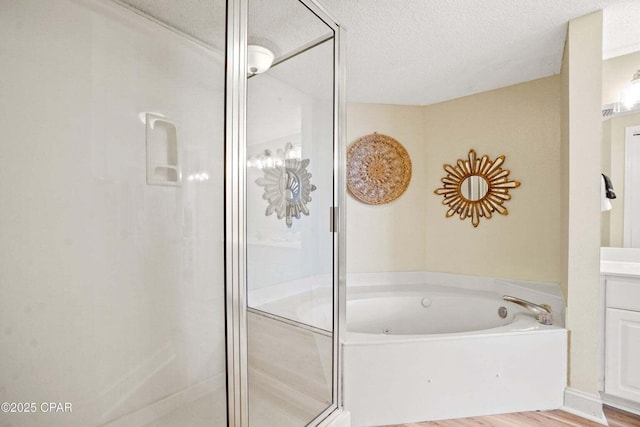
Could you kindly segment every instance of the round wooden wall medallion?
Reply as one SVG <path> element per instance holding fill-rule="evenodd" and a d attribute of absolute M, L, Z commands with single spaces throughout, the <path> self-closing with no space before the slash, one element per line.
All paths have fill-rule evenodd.
<path fill-rule="evenodd" d="M 412 167 L 410 158 L 405 148 L 395 139 L 385 135 L 375 133 L 360 138 L 349 147 L 347 154 L 347 187 L 353 196 L 364 203 L 376 205 L 388 203 L 400 197 L 408 187 L 411 177 Z"/>

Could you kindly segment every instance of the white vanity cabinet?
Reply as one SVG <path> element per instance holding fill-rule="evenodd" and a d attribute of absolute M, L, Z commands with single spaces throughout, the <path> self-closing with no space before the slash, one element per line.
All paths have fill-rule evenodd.
<path fill-rule="evenodd" d="M 605 279 L 605 374 L 604 391 L 608 395 L 638 403 L 640 403 L 640 277 L 625 277 L 606 274 Z"/>

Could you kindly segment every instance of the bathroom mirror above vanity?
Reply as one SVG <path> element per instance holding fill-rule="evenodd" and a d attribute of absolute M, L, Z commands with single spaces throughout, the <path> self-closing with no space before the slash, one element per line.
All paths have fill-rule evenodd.
<path fill-rule="evenodd" d="M 611 178 L 616 198 L 609 201 L 609 209 L 603 211 L 601 219 L 601 245 L 607 247 L 640 248 L 640 198 L 632 196 L 640 191 L 637 184 L 640 172 L 640 109 L 613 116 L 603 123 L 602 168 L 603 173 Z M 638 59 L 638 64 L 640 67 L 640 54 L 634 54 Z M 615 58 L 610 61 L 619 59 Z"/>
<path fill-rule="evenodd" d="M 604 45 L 602 94 L 603 110 L 603 135 L 601 155 L 602 159 L 602 172 L 610 178 L 617 197 L 610 201 L 610 210 L 603 210 L 601 218 L 601 246 L 636 248 L 640 246 L 640 198 L 630 196 L 639 192 L 640 188 L 635 188 L 640 177 L 640 123 L 640 79 L 636 78 L 640 69 L 640 51 L 636 48 L 621 52 L 609 52 Z M 640 45 L 640 33 L 636 45 Z"/>

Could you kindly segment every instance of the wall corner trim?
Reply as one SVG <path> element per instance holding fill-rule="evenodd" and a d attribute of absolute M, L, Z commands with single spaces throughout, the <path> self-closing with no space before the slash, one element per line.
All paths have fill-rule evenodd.
<path fill-rule="evenodd" d="M 564 405 L 560 409 L 578 416 L 585 418 L 603 425 L 608 425 L 606 418 L 603 411 L 603 402 L 600 396 L 588 393 L 569 387 L 565 388 Z"/>

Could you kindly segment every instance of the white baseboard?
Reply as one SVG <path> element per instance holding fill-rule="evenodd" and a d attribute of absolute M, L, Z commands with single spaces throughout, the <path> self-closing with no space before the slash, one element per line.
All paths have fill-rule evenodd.
<path fill-rule="evenodd" d="M 573 388 L 568 387 L 565 389 L 564 406 L 560 409 L 573 414 L 585 418 L 603 425 L 608 425 L 606 418 L 603 411 L 603 402 L 599 395 L 590 394 Z"/>

